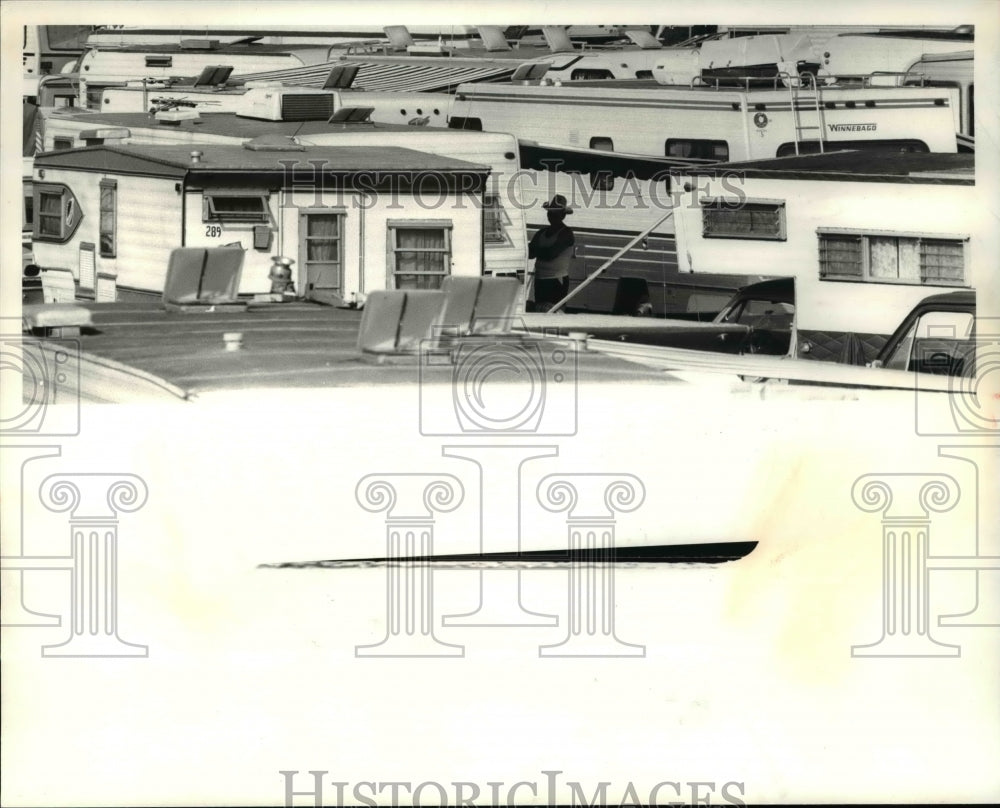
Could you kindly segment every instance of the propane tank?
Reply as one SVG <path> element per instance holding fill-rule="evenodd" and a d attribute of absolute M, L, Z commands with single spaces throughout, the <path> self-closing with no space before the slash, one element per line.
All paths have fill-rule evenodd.
<path fill-rule="evenodd" d="M 271 256 L 272 263 L 268 277 L 272 281 L 271 288 L 271 294 L 290 295 L 294 295 L 294 284 L 292 280 L 291 266 L 294 262 L 293 259 L 282 256 Z"/>

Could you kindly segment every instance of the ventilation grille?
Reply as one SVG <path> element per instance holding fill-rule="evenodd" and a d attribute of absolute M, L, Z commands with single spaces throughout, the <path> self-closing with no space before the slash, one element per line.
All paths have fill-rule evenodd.
<path fill-rule="evenodd" d="M 328 120 L 333 112 L 333 94 L 283 94 L 281 101 L 281 118 L 285 121 L 299 121 Z"/>

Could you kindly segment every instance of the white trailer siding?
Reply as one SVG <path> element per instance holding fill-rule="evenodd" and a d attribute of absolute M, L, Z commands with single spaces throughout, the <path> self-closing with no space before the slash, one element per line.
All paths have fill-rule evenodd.
<path fill-rule="evenodd" d="M 933 182 L 848 182 L 823 179 L 745 177 L 742 181 L 702 176 L 680 176 L 690 187 L 676 211 L 678 262 L 681 271 L 709 273 L 755 272 L 762 275 L 795 278 L 796 320 L 801 345 L 811 332 L 842 336 L 848 334 L 888 336 L 916 303 L 929 295 L 950 289 L 976 287 L 976 274 L 984 270 L 983 251 L 977 244 L 968 217 L 974 189 L 971 184 L 940 184 Z M 821 278 L 820 233 L 906 238 L 935 238 L 960 241 L 964 244 L 965 278 L 960 282 L 928 284 L 894 281 L 846 281 Z M 739 201 L 741 192 L 745 201 L 784 204 L 785 240 L 705 237 L 702 201 L 717 199 Z"/>
<path fill-rule="evenodd" d="M 815 95 L 810 89 L 793 93 L 789 89 L 744 91 L 661 87 L 645 89 L 592 86 L 461 85 L 453 109 L 453 117 L 477 120 L 483 130 L 515 132 L 519 138 L 553 146 L 592 147 L 595 141 L 610 140 L 614 152 L 662 157 L 670 155 L 667 140 L 725 141 L 728 152 L 722 159 L 733 161 L 775 157 L 782 146 L 794 148 L 795 140 L 816 140 L 821 129 L 825 141 L 917 140 L 933 152 L 956 152 L 954 107 L 958 101 L 954 88 L 853 88 L 836 86 L 821 88 L 817 113 Z"/>
<path fill-rule="evenodd" d="M 341 215 L 340 237 L 341 293 L 345 300 L 362 300 L 371 290 L 393 288 L 391 238 L 391 227 L 428 227 L 447 231 L 450 250 L 447 273 L 479 277 L 483 272 L 482 200 L 478 192 L 431 190 L 332 191 L 320 193 L 312 189 L 267 190 L 273 179 L 254 186 L 252 170 L 241 176 L 240 194 L 266 196 L 269 223 L 221 221 L 206 216 L 205 195 L 234 189 L 225 186 L 189 187 L 180 176 L 136 176 L 127 170 L 102 172 L 45 166 L 43 179 L 36 174 L 36 186 L 70 188 L 80 221 L 68 239 L 61 242 L 35 238 L 35 262 L 44 269 L 68 270 L 80 283 L 81 244 L 93 245 L 94 272 L 115 274 L 118 288 L 156 294 L 162 292 L 171 250 L 181 246 L 219 247 L 238 243 L 246 250 L 239 292 L 245 295 L 270 292 L 271 255 L 292 257 L 296 292 L 306 294 L 306 257 L 299 227 L 303 213 L 336 214 Z M 100 256 L 100 183 L 109 179 L 116 184 L 116 255 L 108 257 Z M 254 246 L 255 226 L 266 226 L 271 234 L 267 245 Z M 85 296 L 93 294 L 93 286 L 84 283 L 79 290 Z"/>
<path fill-rule="evenodd" d="M 207 50 L 192 50 L 152 51 L 91 48 L 81 55 L 78 73 L 85 81 L 108 82 L 133 80 L 138 77 L 159 78 L 197 76 L 207 65 L 232 65 L 236 74 L 296 68 L 326 60 L 329 48 L 301 48 L 294 51 L 276 51 L 259 53 Z"/>
<path fill-rule="evenodd" d="M 72 190 L 82 213 L 80 224 L 69 240 L 63 243 L 34 239 L 33 244 L 35 263 L 40 267 L 70 270 L 77 282 L 81 280 L 79 271 L 81 244 L 94 245 L 95 271 L 117 275 L 117 285 L 142 290 L 162 290 L 162 283 L 170 250 L 183 245 L 179 198 L 174 179 L 132 176 L 112 173 L 85 173 L 69 170 L 48 168 L 42 180 L 36 175 L 36 184 L 66 185 Z M 117 211 L 116 248 L 114 257 L 102 257 L 100 247 L 100 185 L 102 180 L 116 181 Z"/>

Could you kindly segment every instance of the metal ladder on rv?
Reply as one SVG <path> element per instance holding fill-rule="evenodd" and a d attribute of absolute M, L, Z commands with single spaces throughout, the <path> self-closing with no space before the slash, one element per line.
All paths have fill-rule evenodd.
<path fill-rule="evenodd" d="M 801 73 L 796 76 L 786 73 L 782 73 L 777 77 L 784 80 L 789 91 L 789 95 L 793 126 L 793 132 L 796 155 L 801 153 L 802 132 L 814 130 L 818 133 L 818 141 L 819 153 L 825 153 L 824 136 L 824 120 L 821 88 L 813 74 L 807 73 Z M 813 103 L 813 108 L 815 112 L 815 125 L 803 124 L 800 106 L 800 102 L 808 102 L 810 99 Z M 811 96 L 807 93 L 811 90 Z"/>

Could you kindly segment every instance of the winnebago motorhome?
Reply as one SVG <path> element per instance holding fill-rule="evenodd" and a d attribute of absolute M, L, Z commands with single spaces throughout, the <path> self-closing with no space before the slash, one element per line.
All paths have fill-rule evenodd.
<path fill-rule="evenodd" d="M 791 342 L 794 356 L 837 361 L 850 340 L 870 362 L 896 327 L 917 302 L 935 291 L 976 288 L 982 273 L 996 271 L 968 218 L 975 205 L 973 154 L 905 154 L 841 152 L 684 169 L 674 173 L 674 180 L 685 191 L 676 213 L 678 260 L 681 272 L 722 273 L 754 271 L 795 280 L 795 339 Z"/>
<path fill-rule="evenodd" d="M 50 278 L 72 276 L 71 295 L 113 300 L 125 292 L 162 294 L 170 251 L 177 247 L 240 246 L 245 249 L 240 294 L 270 293 L 272 255 L 290 259 L 297 296 L 340 305 L 360 302 L 375 289 L 437 288 L 446 275 L 483 275 L 483 195 L 490 167 L 395 146 L 307 146 L 280 139 L 235 145 L 102 145 L 42 154 L 35 157 L 33 242 L 36 262 Z"/>
<path fill-rule="evenodd" d="M 839 149 L 880 149 L 941 152 L 956 152 L 956 91 L 946 87 L 902 87 L 874 76 L 863 86 L 815 83 L 794 78 L 789 87 L 728 86 L 721 80 L 702 80 L 689 87 L 602 82 L 554 85 L 538 84 L 508 85 L 474 84 L 461 86 L 453 104 L 451 127 L 515 132 L 521 140 L 548 146 L 565 146 L 671 158 L 689 163 L 739 161 Z"/>

